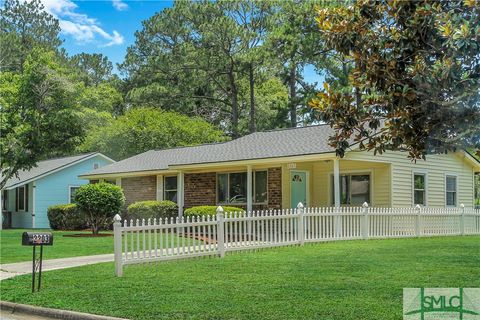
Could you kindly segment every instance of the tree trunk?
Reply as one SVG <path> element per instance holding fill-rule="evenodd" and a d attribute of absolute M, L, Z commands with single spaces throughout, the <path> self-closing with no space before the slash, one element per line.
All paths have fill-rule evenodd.
<path fill-rule="evenodd" d="M 250 115 L 249 113 L 250 120 L 249 127 L 250 133 L 252 133 L 256 131 L 255 115 L 255 102 L 254 81 L 254 77 L 253 62 L 249 64 L 249 76 L 250 96 Z"/>
<path fill-rule="evenodd" d="M 228 73 L 228 77 L 230 84 L 230 95 L 232 107 L 232 114 L 231 118 L 232 126 L 232 138 L 238 138 L 239 134 L 238 133 L 238 90 L 235 82 L 235 78 L 233 68 L 231 68 Z"/>
<path fill-rule="evenodd" d="M 94 225 L 93 224 L 91 228 L 92 230 L 92 234 L 97 235 L 99 233 L 99 229 L 98 226 Z"/>
<path fill-rule="evenodd" d="M 296 102 L 297 98 L 296 97 L 296 65 L 292 61 L 290 65 L 289 85 L 290 101 L 289 100 L 290 106 L 290 113 L 291 127 L 296 127 L 297 125 L 297 113 L 296 106 L 297 108 Z"/>
<path fill-rule="evenodd" d="M 357 108 L 360 108 L 362 104 L 362 96 L 359 88 L 357 87 L 355 87 L 355 91 L 356 105 Z"/>

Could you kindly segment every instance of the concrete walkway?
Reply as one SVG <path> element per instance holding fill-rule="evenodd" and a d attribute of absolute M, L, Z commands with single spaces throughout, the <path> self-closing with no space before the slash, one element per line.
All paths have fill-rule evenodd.
<path fill-rule="evenodd" d="M 105 262 L 109 262 L 114 260 L 114 254 L 104 254 L 102 255 L 83 256 L 77 257 L 65 258 L 44 260 L 43 263 L 42 271 L 56 270 L 99 263 Z M 28 274 L 32 272 L 32 261 L 22 262 L 6 264 L 0 264 L 0 281 L 6 279 L 14 277 L 19 275 Z"/>

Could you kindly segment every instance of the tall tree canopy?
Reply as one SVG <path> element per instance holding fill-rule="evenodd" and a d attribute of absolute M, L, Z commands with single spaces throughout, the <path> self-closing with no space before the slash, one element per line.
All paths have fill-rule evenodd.
<path fill-rule="evenodd" d="M 60 29 L 58 21 L 51 15 L 44 11 L 44 7 L 39 0 L 26 1 L 16 0 L 4 0 L 2 9 L 0 7 L 0 61 L 1 71 L 20 71 L 27 56 L 34 47 L 41 47 L 47 50 L 56 50 L 62 42 L 59 36 Z"/>
<path fill-rule="evenodd" d="M 173 112 L 169 112 L 153 108 L 135 108 L 126 112 L 125 115 L 119 117 L 108 125 L 91 131 L 79 151 L 99 151 L 117 160 L 119 160 L 153 149 L 160 149 L 181 146 L 187 146 L 205 143 L 224 141 L 226 138 L 222 132 L 200 118 L 194 117 L 190 117 Z"/>
<path fill-rule="evenodd" d="M 310 112 L 310 108 L 308 108 L 308 98 L 312 98 L 314 91 L 314 87 L 306 82 L 303 77 L 304 68 L 308 65 L 315 65 L 321 63 L 324 57 L 322 44 L 315 19 L 315 15 L 312 14 L 317 7 L 325 7 L 328 2 L 314 0 L 308 1 L 293 0 L 291 1 L 271 1 L 272 5 L 272 13 L 269 17 L 268 30 L 265 45 L 269 54 L 268 58 L 278 66 L 278 73 L 283 82 L 288 88 L 288 119 L 291 127 L 296 127 L 305 114 Z"/>
<path fill-rule="evenodd" d="M 467 146 L 480 147 L 480 7 L 475 0 L 457 1 L 355 1 L 351 5 L 333 8 L 325 8 L 318 11 L 317 19 L 323 41 L 331 49 L 354 66 L 350 74 L 350 86 L 356 89 L 347 91 L 327 86 L 311 104 L 320 111 L 321 118 L 335 128 L 336 134 L 330 141 L 342 157 L 352 138 L 356 141 L 367 139 L 366 143 L 360 143 L 361 148 L 371 149 L 381 153 L 388 149 L 408 149 L 411 158 L 424 158 L 429 153 L 444 152 Z"/>
<path fill-rule="evenodd" d="M 86 85 L 98 85 L 103 82 L 109 80 L 113 77 L 112 73 L 113 65 L 111 61 L 109 61 L 107 57 L 101 54 L 90 54 L 81 52 L 83 53 L 75 55 L 70 58 L 71 63 L 81 72 L 82 78 Z"/>
<path fill-rule="evenodd" d="M 69 59 L 59 46 L 62 42 L 58 36 L 60 30 L 58 20 L 46 12 L 40 1 L 6 0 L 0 10 L 0 62 L 1 66 L 0 73 L 0 162 L 2 173 L 0 187 L 20 170 L 27 170 L 35 166 L 36 162 L 52 156 L 72 154 L 83 140 L 87 131 L 95 131 L 100 126 L 104 126 L 113 121 L 113 117 L 124 109 L 124 105 L 118 77 L 112 75 L 112 64 L 105 56 L 94 54 L 80 54 Z"/>
<path fill-rule="evenodd" d="M 187 114 L 200 116 L 209 122 L 221 126 L 233 137 L 256 130 L 260 119 L 265 118 L 265 114 L 273 115 L 274 123 L 267 122 L 275 127 L 281 127 L 286 125 L 287 106 L 282 98 L 273 110 L 269 104 L 259 105 L 265 101 L 270 101 L 283 94 L 286 90 L 276 85 L 271 86 L 271 91 L 258 89 L 264 84 L 260 82 L 276 83 L 280 63 L 271 63 L 270 47 L 266 47 L 269 17 L 274 9 L 274 2 L 242 1 L 177 1 L 172 8 L 166 9 L 143 22 L 143 29 L 137 32 L 135 44 L 130 48 L 121 69 L 127 73 L 128 90 L 127 99 L 132 106 L 141 105 L 158 106 L 168 110 L 174 110 Z M 248 118 L 248 126 L 243 124 Z"/>
<path fill-rule="evenodd" d="M 0 124 L 0 156 L 1 177 L 0 188 L 21 169 L 29 169 L 35 166 L 36 162 L 46 157 L 72 152 L 82 139 L 83 129 L 75 103 L 76 90 L 74 85 L 69 78 L 70 74 L 57 60 L 54 52 L 50 51 L 45 52 L 40 49 L 35 49 L 28 55 L 23 67 L 23 74 L 17 74 L 10 72 L 3 72 L 0 77 L 0 91 L 2 95 L 0 110 L 1 119 Z"/>

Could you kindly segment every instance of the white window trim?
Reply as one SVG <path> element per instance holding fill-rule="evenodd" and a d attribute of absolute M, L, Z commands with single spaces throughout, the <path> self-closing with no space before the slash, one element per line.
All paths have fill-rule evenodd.
<path fill-rule="evenodd" d="M 369 175 L 370 177 L 370 188 L 368 205 L 370 206 L 374 206 L 373 202 L 374 196 L 374 172 L 371 168 L 367 170 L 343 170 L 345 171 L 340 170 L 339 174 L 340 178 L 343 175 Z M 334 174 L 332 170 L 329 175 L 329 187 L 328 185 L 329 192 L 328 196 L 329 198 L 328 200 L 330 204 L 330 206 L 334 207 L 334 202 L 332 202 L 332 199 L 334 190 L 332 190 L 332 186 L 334 177 Z M 346 206 L 351 207 L 352 205 L 341 204 L 341 206 L 346 207 Z"/>
<path fill-rule="evenodd" d="M 162 201 L 164 198 L 164 194 L 163 187 L 164 179 L 163 181 L 164 176 L 162 175 L 157 175 L 156 178 L 156 200 L 158 201 Z"/>
<path fill-rule="evenodd" d="M 425 179 L 424 193 L 425 207 L 428 207 L 428 202 L 429 204 L 428 197 L 428 171 L 426 170 L 419 170 L 417 169 L 412 171 L 412 197 L 412 206 L 416 206 L 415 202 L 415 198 L 414 194 L 415 194 L 414 176 L 417 175 L 424 175 Z"/>
<path fill-rule="evenodd" d="M 17 201 L 18 201 L 17 205 L 18 211 L 16 212 L 26 212 L 26 201 L 28 201 L 28 199 L 26 199 L 26 189 L 28 186 L 29 185 L 24 185 L 16 188 L 19 190 L 17 191 L 19 196 L 18 197 Z M 23 209 L 20 209 L 20 193 L 19 189 L 24 189 L 23 194 Z"/>
<path fill-rule="evenodd" d="M 256 169 L 258 170 L 253 169 L 252 172 L 252 204 L 255 205 L 268 205 L 269 194 L 268 189 L 268 169 Z M 265 171 L 267 174 L 267 197 L 265 202 L 255 202 L 255 172 L 259 172 L 260 171 Z M 217 205 L 247 205 L 247 202 L 232 202 L 234 203 L 226 202 L 220 202 L 218 198 L 218 176 L 224 174 L 228 175 L 227 176 L 227 198 L 230 198 L 229 194 L 230 186 L 230 174 L 241 173 L 249 174 L 246 172 L 248 171 L 228 171 L 224 172 L 217 172 L 216 175 L 216 201 Z"/>
<path fill-rule="evenodd" d="M 445 173 L 444 178 L 444 195 L 445 207 L 454 208 L 458 207 L 459 205 L 459 199 L 458 180 L 458 174 L 454 173 Z M 455 205 L 447 205 L 447 177 L 455 177 Z"/>
<path fill-rule="evenodd" d="M 71 204 L 72 203 L 71 200 L 71 188 L 79 188 L 82 186 L 78 185 L 69 185 L 68 192 L 68 199 L 67 203 Z"/>

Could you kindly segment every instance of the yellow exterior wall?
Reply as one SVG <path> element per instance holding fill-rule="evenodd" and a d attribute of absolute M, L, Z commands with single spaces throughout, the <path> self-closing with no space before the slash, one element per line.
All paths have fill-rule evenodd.
<path fill-rule="evenodd" d="M 306 205 L 317 207 L 332 206 L 332 191 L 333 160 L 323 161 L 296 163 L 296 169 L 288 169 L 287 164 L 282 165 L 282 206 L 285 208 L 290 208 L 290 172 L 297 170 L 304 170 L 309 172 L 309 203 Z M 370 174 L 372 183 L 371 206 L 384 207 L 389 207 L 391 202 L 390 187 L 390 164 L 369 162 L 360 162 L 340 160 L 340 173 L 365 173 Z"/>
<path fill-rule="evenodd" d="M 413 179 L 413 173 L 417 171 L 426 173 L 427 177 L 427 205 L 430 207 L 445 207 L 445 176 L 448 174 L 457 175 L 458 192 L 457 207 L 462 203 L 467 207 L 472 207 L 474 199 L 473 188 L 474 167 L 464 159 L 465 155 L 461 152 L 442 155 L 432 155 L 428 156 L 426 161 L 419 160 L 415 163 L 408 159 L 406 152 L 388 152 L 381 155 L 374 156 L 372 152 L 364 152 L 356 151 L 347 153 L 345 159 L 347 160 L 370 161 L 391 163 L 391 171 L 393 182 L 391 186 L 392 202 L 392 207 L 411 207 L 413 204 L 413 193 L 412 189 Z"/>

